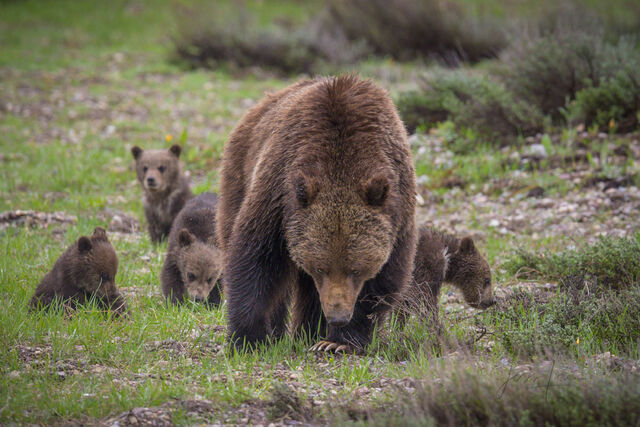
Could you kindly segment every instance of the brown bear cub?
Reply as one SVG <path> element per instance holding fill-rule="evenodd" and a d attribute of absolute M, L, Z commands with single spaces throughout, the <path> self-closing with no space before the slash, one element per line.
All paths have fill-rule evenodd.
<path fill-rule="evenodd" d="M 432 321 L 437 321 L 439 293 L 443 282 L 450 283 L 462 291 L 465 300 L 471 307 L 485 309 L 495 303 L 492 290 L 491 271 L 488 263 L 475 246 L 471 236 L 460 239 L 448 234 L 439 232 L 423 224 L 419 230 L 419 238 L 414 265 L 413 280 L 413 287 L 408 289 L 407 300 L 404 304 L 405 311 L 409 312 L 416 303 L 423 305 Z M 416 298 L 414 290 L 417 290 L 419 297 Z"/>
<path fill-rule="evenodd" d="M 35 293 L 30 302 L 30 309 L 49 306 L 56 299 L 67 302 L 74 306 L 93 300 L 100 306 L 118 315 L 127 314 L 127 308 L 125 300 L 119 293 L 115 284 L 115 278 L 118 266 L 118 258 L 114 249 L 107 237 L 105 229 L 97 226 L 90 237 L 82 236 L 70 247 L 65 251 L 36 288 Z"/>
<path fill-rule="evenodd" d="M 224 149 L 217 237 L 225 254 L 224 284 L 228 307 L 229 337 L 236 348 L 251 347 L 284 334 L 292 298 L 293 333 L 312 339 L 322 338 L 312 349 L 323 351 L 360 351 L 370 342 L 374 324 L 390 309 L 411 277 L 416 244 L 415 213 L 415 173 L 404 126 L 388 93 L 370 81 L 351 76 L 302 81 L 267 97 L 249 111 L 234 130 Z"/>
<path fill-rule="evenodd" d="M 161 283 L 163 295 L 170 301 L 176 303 L 188 298 L 197 301 L 205 302 L 214 306 L 219 304 L 221 299 L 221 290 L 218 282 L 221 274 L 222 258 L 216 246 L 216 214 L 218 199 L 217 194 L 205 193 L 195 197 L 188 202 L 176 218 L 169 237 L 167 253 L 161 275 Z"/>
<path fill-rule="evenodd" d="M 137 146 L 132 147 L 131 151 L 135 161 L 137 177 L 144 192 L 144 209 L 148 225 L 149 234 L 152 242 L 157 243 L 168 236 L 175 218 L 188 200 L 193 197 L 187 177 L 183 173 L 179 158 L 182 148 L 178 145 L 174 145 L 168 150 L 144 150 Z"/>

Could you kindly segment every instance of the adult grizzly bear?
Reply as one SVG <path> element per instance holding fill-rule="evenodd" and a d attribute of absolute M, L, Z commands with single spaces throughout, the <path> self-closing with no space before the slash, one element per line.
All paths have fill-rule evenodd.
<path fill-rule="evenodd" d="M 313 350 L 338 351 L 362 350 L 370 341 L 373 325 L 389 309 L 411 277 L 415 250 L 415 175 L 405 129 L 387 92 L 370 81 L 350 76 L 299 82 L 279 92 L 269 95 L 247 113 L 233 132 L 224 150 L 218 216 L 218 237 L 225 255 L 224 277 L 228 307 L 230 340 L 238 347 L 262 342 L 270 335 L 277 337 L 286 331 L 289 301 L 293 295 L 293 332 L 315 339 L 321 333 L 326 339 L 315 344 Z"/>

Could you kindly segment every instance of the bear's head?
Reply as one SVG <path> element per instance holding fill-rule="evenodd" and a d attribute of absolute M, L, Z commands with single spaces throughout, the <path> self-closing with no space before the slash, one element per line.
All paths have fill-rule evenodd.
<path fill-rule="evenodd" d="M 465 300 L 471 307 L 485 309 L 495 304 L 492 288 L 491 271 L 488 263 L 477 249 L 471 237 L 465 237 L 460 242 L 460 244 L 456 252 L 450 256 L 447 276 L 454 285 L 462 291 Z"/>
<path fill-rule="evenodd" d="M 196 239 L 194 235 L 185 228 L 180 230 L 178 237 L 178 251 L 177 262 L 185 288 L 188 297 L 193 300 L 202 302 L 206 301 L 212 289 L 216 286 L 217 282 L 221 275 L 222 267 L 222 258 L 218 249 L 212 244 L 205 243 Z"/>
<path fill-rule="evenodd" d="M 298 170 L 288 178 L 292 194 L 287 211 L 286 238 L 289 252 L 296 265 L 313 278 L 325 317 L 331 326 L 344 326 L 351 320 L 357 299 L 366 281 L 375 277 L 387 261 L 393 248 L 394 232 L 390 216 L 385 213 L 385 204 L 390 203 L 389 197 L 390 179 L 382 173 L 361 180 L 360 185 L 338 187 L 327 184 L 323 187 L 318 180 L 311 175 Z"/>
<path fill-rule="evenodd" d="M 91 236 L 81 236 L 76 243 L 76 249 L 73 254 L 71 270 L 79 286 L 88 292 L 94 293 L 105 296 L 117 293 L 115 282 L 118 266 L 118 257 L 113 247 L 107 237 L 105 229 L 97 226 Z"/>
<path fill-rule="evenodd" d="M 179 160 L 181 152 L 181 147 L 177 144 L 172 146 L 167 150 L 144 150 L 137 146 L 131 147 L 131 152 L 135 161 L 137 177 L 143 189 L 149 193 L 159 193 L 164 191 L 171 187 L 178 179 L 181 173 L 181 168 Z"/>

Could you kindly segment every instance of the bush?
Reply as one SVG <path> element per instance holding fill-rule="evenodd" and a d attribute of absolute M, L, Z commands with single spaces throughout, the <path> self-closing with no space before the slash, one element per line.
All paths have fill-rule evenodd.
<path fill-rule="evenodd" d="M 173 40 L 178 56 L 196 66 L 213 67 L 222 61 L 231 63 L 240 67 L 261 66 L 278 69 L 285 72 L 305 72 L 310 70 L 315 60 L 311 54 L 312 48 L 305 40 L 295 35 L 290 35 L 283 29 L 276 27 L 268 29 L 258 27 L 244 6 L 238 5 L 234 10 L 227 10 L 213 4 L 207 9 L 195 9 L 184 7 L 178 10 L 177 33 Z"/>
<path fill-rule="evenodd" d="M 457 126 L 470 129 L 481 135 L 500 139 L 509 136 L 535 133 L 541 129 L 542 118 L 539 112 L 530 106 L 517 100 L 498 82 L 483 75 L 473 74 L 463 70 L 439 71 L 423 79 L 420 90 L 402 94 L 398 99 L 397 104 L 402 117 L 411 132 L 420 124 L 431 125 L 450 119 Z"/>
<path fill-rule="evenodd" d="M 638 128 L 640 111 L 640 53 L 635 47 L 631 40 L 622 39 L 617 46 L 608 46 L 604 54 L 605 69 L 608 74 L 602 77 L 597 86 L 585 88 L 577 93 L 575 102 L 571 105 L 572 115 L 580 118 L 585 123 L 589 125 L 595 124 L 602 130 L 615 130 L 621 132 L 629 132 Z M 614 129 L 610 129 L 610 123 Z"/>
<path fill-rule="evenodd" d="M 548 253 L 533 253 L 525 251 L 520 251 L 512 258 L 505 262 L 504 267 L 508 273 L 531 279 L 541 279 L 557 281 L 567 284 L 576 282 L 567 278 L 582 277 L 592 285 L 592 290 L 605 289 L 627 289 L 640 286 L 640 232 L 633 236 L 620 238 L 600 237 L 595 244 L 580 249 L 569 250 L 555 254 Z"/>
<path fill-rule="evenodd" d="M 351 41 L 365 41 L 377 55 L 389 56 L 401 60 L 413 59 L 423 57 L 436 57 L 449 64 L 457 64 L 462 61 L 473 61 L 496 56 L 507 43 L 502 26 L 488 19 L 468 16 L 456 2 L 449 0 L 352 0 L 348 1 L 332 0 L 329 4 L 328 26 L 336 26 L 342 29 Z"/>
<path fill-rule="evenodd" d="M 439 368 L 438 380 L 419 385 L 415 391 L 408 392 L 387 403 L 399 407 L 392 411 L 387 407 L 372 416 L 378 426 L 388 424 L 391 417 L 394 425 L 626 425 L 636 425 L 640 420 L 640 382 L 636 373 L 613 373 L 597 370 L 575 372 L 576 368 L 561 362 L 555 362 L 546 366 L 523 365 L 521 369 L 504 368 L 500 369 L 479 365 L 475 370 L 457 366 Z"/>
<path fill-rule="evenodd" d="M 552 35 L 546 36 L 528 43 L 519 51 L 504 59 L 506 77 L 505 82 L 510 91 L 518 98 L 537 107 L 546 115 L 550 115 L 555 122 L 559 121 L 563 118 L 560 109 L 566 105 L 567 101 L 574 99 L 579 91 L 599 81 L 602 75 L 602 52 L 603 48 L 601 36 L 595 36 L 584 33 L 573 33 L 560 36 Z"/>
<path fill-rule="evenodd" d="M 354 0 L 347 2 L 335 0 L 309 18 L 305 24 L 300 26 L 276 24 L 261 28 L 242 2 L 228 7 L 215 3 L 206 6 L 177 8 L 177 33 L 173 40 L 177 56 L 196 66 L 214 66 L 223 60 L 241 67 L 262 66 L 290 73 L 301 72 L 312 73 L 328 65 L 337 66 L 355 63 L 372 54 L 388 56 L 404 60 L 425 57 L 436 57 L 450 64 L 495 56 L 505 46 L 505 37 L 500 27 L 481 19 L 470 19 L 453 1 L 431 0 Z"/>

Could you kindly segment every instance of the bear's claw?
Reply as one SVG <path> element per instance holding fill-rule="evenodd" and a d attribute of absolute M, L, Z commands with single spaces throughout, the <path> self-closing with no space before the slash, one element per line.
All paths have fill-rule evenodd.
<path fill-rule="evenodd" d="M 350 345 L 346 344 L 339 344 L 334 342 L 322 340 L 315 344 L 309 350 L 315 352 L 320 352 L 325 351 L 323 352 L 344 353 L 348 353 L 352 350 Z"/>

